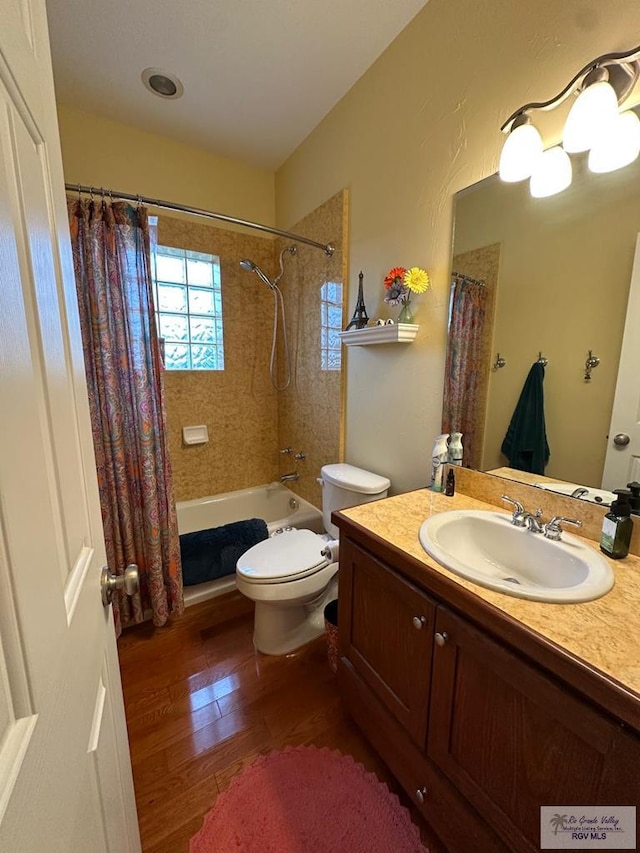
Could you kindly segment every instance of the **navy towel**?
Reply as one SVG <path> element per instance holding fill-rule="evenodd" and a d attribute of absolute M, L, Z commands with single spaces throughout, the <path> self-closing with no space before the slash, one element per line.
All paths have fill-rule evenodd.
<path fill-rule="evenodd" d="M 508 458 L 510 467 L 519 470 L 542 475 L 550 455 L 547 439 L 544 411 L 544 397 L 543 392 L 544 366 L 537 361 L 531 367 L 501 447 L 502 453 Z"/>
<path fill-rule="evenodd" d="M 213 528 L 180 535 L 180 544 L 184 585 L 188 586 L 216 579 L 234 573 L 237 561 L 250 547 L 269 537 L 266 522 L 261 519 L 253 518 Z"/>

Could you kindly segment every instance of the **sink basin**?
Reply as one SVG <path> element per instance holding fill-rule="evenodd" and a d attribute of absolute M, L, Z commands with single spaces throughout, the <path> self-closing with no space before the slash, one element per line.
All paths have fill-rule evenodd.
<path fill-rule="evenodd" d="M 423 549 L 445 568 L 469 580 L 508 595 L 540 601 L 567 603 L 583 602 L 601 597 L 613 587 L 614 575 L 608 562 L 597 552 L 576 537 L 563 532 L 561 541 L 554 541 L 511 524 L 511 517 L 498 512 L 454 510 L 437 514 L 426 520 L 420 527 L 419 538 Z"/>

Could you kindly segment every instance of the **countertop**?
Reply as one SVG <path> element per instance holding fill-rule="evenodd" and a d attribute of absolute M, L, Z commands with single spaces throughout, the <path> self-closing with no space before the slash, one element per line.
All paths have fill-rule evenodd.
<path fill-rule="evenodd" d="M 435 513 L 457 509 L 505 511 L 499 507 L 457 492 L 453 498 L 424 489 L 343 510 L 339 513 L 423 565 L 426 573 L 438 573 L 479 598 L 486 604 L 583 662 L 589 668 L 611 679 L 630 695 L 631 711 L 626 716 L 640 731 L 640 558 L 632 555 L 620 560 L 609 560 L 615 574 L 615 584 L 612 590 L 600 599 L 584 603 L 562 604 L 535 602 L 506 595 L 478 585 L 454 574 L 439 564 L 423 550 L 418 538 L 418 531 L 422 522 Z M 601 553 L 597 542 L 581 537 L 583 541 Z M 633 699 L 637 699 L 637 716 Z"/>

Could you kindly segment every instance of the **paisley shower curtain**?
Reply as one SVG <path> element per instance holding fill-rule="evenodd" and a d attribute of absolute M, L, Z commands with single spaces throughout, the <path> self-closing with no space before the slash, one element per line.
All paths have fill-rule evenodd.
<path fill-rule="evenodd" d="M 147 209 L 116 201 L 67 199 L 93 437 L 108 565 L 112 573 L 121 574 L 128 563 L 137 563 L 140 575 L 140 593 L 130 597 L 119 591 L 113 600 L 116 629 L 142 621 L 150 609 L 155 625 L 164 625 L 169 617 L 183 612 L 182 578 L 178 532 L 164 410 L 162 366 L 153 307 L 150 265 Z"/>
<path fill-rule="evenodd" d="M 442 432 L 460 431 L 463 435 L 464 463 L 467 467 L 480 468 L 481 442 L 484 424 L 485 404 L 483 396 L 486 385 L 485 377 L 487 370 L 484 335 L 487 294 L 486 287 L 459 277 L 452 282 L 449 330 L 446 364 Z"/>

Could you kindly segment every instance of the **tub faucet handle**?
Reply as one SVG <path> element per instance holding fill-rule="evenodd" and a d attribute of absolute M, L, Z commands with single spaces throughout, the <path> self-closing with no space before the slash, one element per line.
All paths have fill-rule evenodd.
<path fill-rule="evenodd" d="M 303 452 L 299 452 L 295 454 L 294 458 L 297 460 L 301 461 L 306 459 L 306 454 Z"/>
<path fill-rule="evenodd" d="M 287 447 L 285 448 L 280 450 L 280 454 L 287 455 L 291 455 L 292 453 L 293 452 L 291 447 Z"/>

